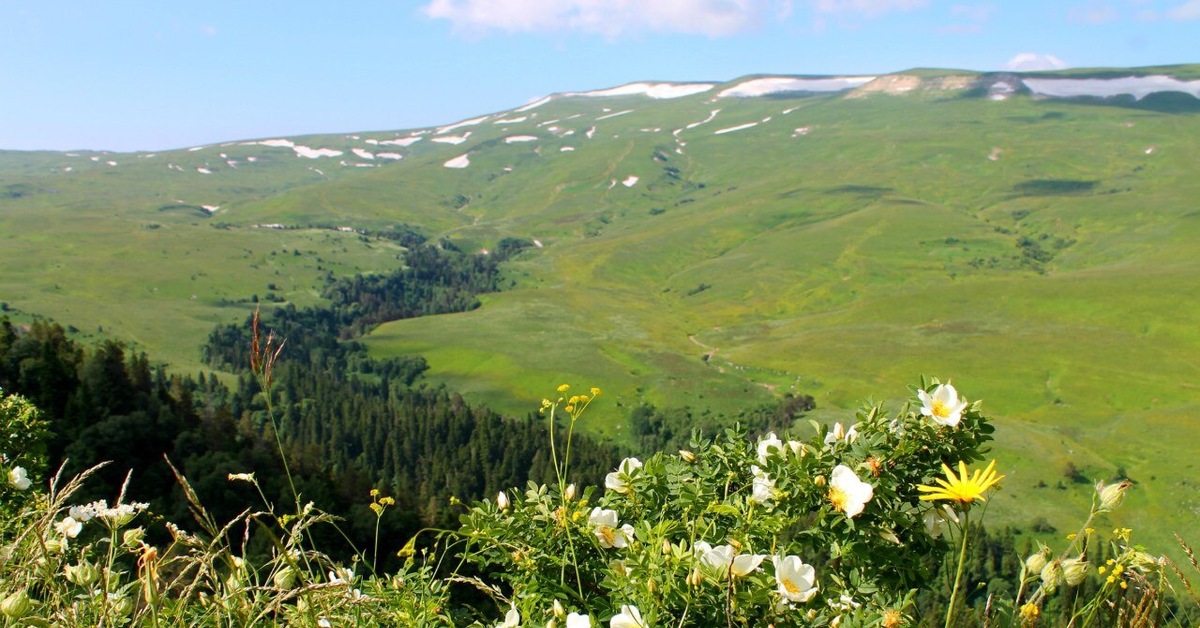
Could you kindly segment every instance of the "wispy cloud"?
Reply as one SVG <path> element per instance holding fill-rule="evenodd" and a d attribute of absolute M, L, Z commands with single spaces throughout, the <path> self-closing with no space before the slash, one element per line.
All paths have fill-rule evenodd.
<path fill-rule="evenodd" d="M 722 37 L 747 31 L 769 19 L 778 19 L 790 12 L 791 2 L 776 0 L 656 0 L 649 2 L 634 0 L 432 0 L 422 7 L 422 11 L 431 18 L 449 20 L 458 32 L 480 34 L 492 30 L 513 33 L 560 32 L 569 31 L 599 34 L 614 37 L 645 31 L 671 32 Z"/>
<path fill-rule="evenodd" d="M 1200 0 L 1192 0 L 1178 5 L 1170 9 L 1165 13 L 1170 20 L 1187 21 L 1200 19 Z"/>
<path fill-rule="evenodd" d="M 864 15 L 868 17 L 875 17 L 896 10 L 905 11 L 923 7 L 928 4 L 928 0 L 815 0 L 812 7 L 819 13 L 852 13 Z"/>
<path fill-rule="evenodd" d="M 1069 66 L 1062 59 L 1050 54 L 1027 52 L 1023 52 L 1014 56 L 1005 64 L 1004 68 L 1013 71 L 1033 71 L 1063 69 Z"/>

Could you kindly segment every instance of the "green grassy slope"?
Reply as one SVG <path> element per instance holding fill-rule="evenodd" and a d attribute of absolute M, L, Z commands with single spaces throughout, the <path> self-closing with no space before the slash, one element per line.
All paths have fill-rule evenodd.
<path fill-rule="evenodd" d="M 1200 116 L 1187 108 L 1151 111 L 1127 100 L 1072 102 L 1019 95 L 995 102 L 968 88 L 978 75 L 924 69 L 886 84 L 920 88 L 716 99 L 721 88 L 677 99 L 566 97 L 443 131 L 290 138 L 297 145 L 341 150 L 339 157 L 302 158 L 289 147 L 237 144 L 148 155 L 0 154 L 0 299 L 23 312 L 44 312 L 89 332 L 100 326 L 188 369 L 197 366 L 195 349 L 213 322 L 244 316 L 251 293 L 312 304 L 326 273 L 374 272 L 396 264 L 398 248 L 330 227 L 377 228 L 407 221 L 470 250 L 487 249 L 503 236 L 533 237 L 539 244 L 511 265 L 515 289 L 486 297 L 479 311 L 384 324 L 367 339 L 376 354 L 420 352 L 430 360 L 431 376 L 499 408 L 523 414 L 558 381 L 603 387 L 611 405 L 584 428 L 620 439 L 628 408 L 644 402 L 730 410 L 792 390 L 817 396 L 821 421 L 846 421 L 856 403 L 875 394 L 898 401 L 918 373 L 946 377 L 1001 418 L 997 451 L 1009 479 L 998 512 L 1022 524 L 1039 515 L 1064 525 L 1087 494 L 1085 487 L 1056 488 L 1068 461 L 1099 479 L 1123 470 L 1139 482 L 1136 517 L 1160 539 L 1191 521 L 1198 504 L 1188 477 L 1198 401 L 1198 269 Z M 1197 74 L 1195 65 L 1163 69 L 1184 80 Z M 353 151 L 403 153 L 403 159 L 367 158 Z M 269 222 L 305 228 L 281 230 L 254 227 Z M 445 167 L 465 155 L 466 168 Z M 209 217 L 200 204 L 222 207 Z"/>

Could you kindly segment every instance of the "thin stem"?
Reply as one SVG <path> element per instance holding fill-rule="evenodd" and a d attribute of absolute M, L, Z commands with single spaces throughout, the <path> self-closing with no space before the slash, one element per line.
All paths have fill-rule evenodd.
<path fill-rule="evenodd" d="M 949 603 L 946 613 L 944 628 L 951 628 L 953 615 L 964 568 L 969 532 L 969 510 L 963 512 L 962 523 L 960 530 L 961 538 L 960 549 L 955 578 Z"/>

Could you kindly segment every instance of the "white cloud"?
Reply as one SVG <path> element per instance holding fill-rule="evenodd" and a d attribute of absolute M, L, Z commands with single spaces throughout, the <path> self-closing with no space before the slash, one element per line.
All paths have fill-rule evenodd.
<path fill-rule="evenodd" d="M 1184 21 L 1195 20 L 1200 19 L 1200 0 L 1191 0 L 1169 9 L 1166 13 L 1167 17 L 1173 20 Z"/>
<path fill-rule="evenodd" d="M 884 14 L 893 10 L 905 11 L 923 7 L 928 4 L 927 0 L 814 0 L 814 9 L 819 13 L 857 13 L 872 17 Z"/>
<path fill-rule="evenodd" d="M 1024 52 L 1016 55 L 1005 64 L 1004 68 L 1013 71 L 1033 71 L 1062 69 L 1068 67 L 1064 61 L 1054 55 L 1028 52 Z"/>
<path fill-rule="evenodd" d="M 748 30 L 768 18 L 776 19 L 790 11 L 790 2 L 782 0 L 655 0 L 651 2 L 636 0 L 432 0 L 421 8 L 431 18 L 449 20 L 457 31 L 475 33 L 497 30 L 511 33 L 573 31 L 600 34 L 611 37 L 639 31 L 657 31 L 707 35 L 711 37 L 727 36 Z"/>

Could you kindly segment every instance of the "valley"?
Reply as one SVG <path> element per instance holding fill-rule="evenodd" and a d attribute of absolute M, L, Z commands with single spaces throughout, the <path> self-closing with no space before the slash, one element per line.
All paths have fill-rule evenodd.
<path fill-rule="evenodd" d="M 819 422 L 846 421 L 867 398 L 899 406 L 920 374 L 948 379 L 997 418 L 996 454 L 1008 479 L 992 523 L 1066 522 L 1087 505 L 1092 487 L 1063 475 L 1069 464 L 1089 480 L 1128 476 L 1138 484 L 1119 520 L 1164 547 L 1199 511 L 1189 444 L 1197 436 L 1200 275 L 1200 179 L 1200 65 L 1163 68 L 996 75 L 920 69 L 881 77 L 751 77 L 711 84 L 639 83 L 608 90 L 565 94 L 438 128 L 247 140 L 154 153 L 0 153 L 0 300 L 17 323 L 41 314 L 71 327 L 85 340 L 113 336 L 189 374 L 203 368 L 198 349 L 215 324 L 242 320 L 259 304 L 317 305 L 330 277 L 390 272 L 403 263 L 404 246 L 379 234 L 402 225 L 470 252 L 486 251 L 508 236 L 535 243 L 505 266 L 509 288 L 482 296 L 478 310 L 383 323 L 363 339 L 374 357 L 421 354 L 429 363 L 427 377 L 490 407 L 518 416 L 534 410 L 548 386 L 564 381 L 605 389 L 605 406 L 597 405 L 581 430 L 628 443 L 628 413 L 642 404 L 732 412 L 788 392 L 813 395 Z"/>

